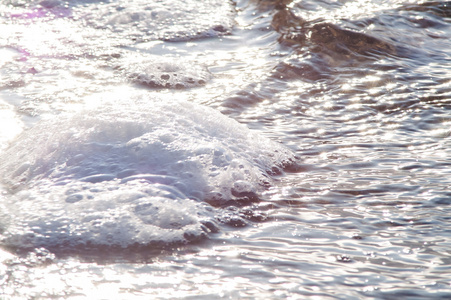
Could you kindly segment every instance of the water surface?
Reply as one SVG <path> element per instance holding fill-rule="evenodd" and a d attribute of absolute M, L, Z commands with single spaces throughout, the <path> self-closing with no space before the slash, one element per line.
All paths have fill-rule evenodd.
<path fill-rule="evenodd" d="M 10 0 L 0 4 L 0 166 L 3 190 L 0 199 L 0 296 L 6 299 L 89 298 L 274 299 L 451 298 L 449 274 L 451 259 L 450 189 L 451 185 L 451 54 L 450 2 L 443 1 L 177 1 L 30 1 Z"/>

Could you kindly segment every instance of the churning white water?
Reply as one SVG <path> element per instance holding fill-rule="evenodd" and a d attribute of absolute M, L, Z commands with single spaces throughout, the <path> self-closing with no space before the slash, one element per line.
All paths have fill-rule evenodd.
<path fill-rule="evenodd" d="M 17 139 L 12 147 L 3 154 L 1 169 L 5 186 L 13 194 L 5 199 L 7 227 L 3 242 L 7 245 L 22 248 L 47 247 L 64 247 L 67 252 L 82 246 L 98 245 L 119 246 L 123 248 L 139 245 L 184 243 L 203 237 L 214 228 L 207 228 L 215 223 L 213 209 L 206 202 L 214 206 L 221 206 L 227 203 L 257 201 L 258 195 L 272 180 L 270 174 L 280 174 L 282 169 L 294 162 L 293 154 L 286 148 L 254 133 L 242 125 L 212 109 L 183 101 L 160 100 L 146 97 L 136 99 L 130 98 L 101 103 L 98 107 L 69 116 L 60 115 L 56 118 L 35 126 Z"/>

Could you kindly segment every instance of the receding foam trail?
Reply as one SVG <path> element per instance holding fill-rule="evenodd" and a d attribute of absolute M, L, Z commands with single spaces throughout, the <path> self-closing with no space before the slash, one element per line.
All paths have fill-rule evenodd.
<path fill-rule="evenodd" d="M 95 3 L 88 12 L 83 11 L 81 18 L 88 24 L 95 27 L 106 28 L 118 34 L 137 40 L 160 39 L 174 41 L 183 41 L 201 38 L 220 36 L 231 32 L 234 23 L 235 9 L 232 1 L 216 0 L 210 0 L 199 2 L 195 1 L 173 0 L 161 2 L 159 1 L 137 0 L 119 0 L 101 4 Z"/>
<path fill-rule="evenodd" d="M 90 246 L 110 246 L 122 248 L 158 244 L 186 243 L 206 237 L 209 232 L 218 230 L 215 224 L 216 215 L 221 208 L 215 208 L 210 205 L 219 206 L 231 201 L 248 201 L 273 180 L 269 174 L 275 168 L 282 168 L 294 160 L 292 153 L 282 146 L 252 132 L 244 126 L 212 109 L 188 102 L 158 100 L 146 97 L 133 100 L 104 104 L 101 108 L 69 116 L 62 116 L 36 126 L 25 133 L 0 157 L 0 169 L 4 184 L 11 193 L 4 195 L 5 213 L 11 221 L 4 223 L 3 244 L 21 248 L 43 247 L 52 248 L 74 248 Z"/>

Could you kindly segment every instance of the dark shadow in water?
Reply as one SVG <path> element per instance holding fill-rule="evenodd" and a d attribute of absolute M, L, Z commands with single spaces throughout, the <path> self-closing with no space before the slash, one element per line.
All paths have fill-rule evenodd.
<path fill-rule="evenodd" d="M 451 1 L 430 1 L 432 2 L 427 2 L 419 4 L 407 5 L 402 7 L 401 10 L 409 11 L 424 12 L 430 13 L 440 17 L 447 18 L 451 18 Z"/>
<path fill-rule="evenodd" d="M 279 43 L 296 49 L 308 46 L 315 52 L 326 52 L 336 56 L 342 56 L 343 60 L 347 56 L 355 56 L 361 59 L 374 59 L 381 55 L 397 55 L 397 51 L 396 47 L 387 42 L 372 36 L 362 33 L 341 28 L 338 25 L 318 20 L 308 22 L 297 16 L 291 10 L 285 9 L 281 9 L 275 14 L 271 25 L 276 31 L 280 33 Z"/>
<path fill-rule="evenodd" d="M 292 1 L 257 1 L 257 10 L 272 12 L 273 16 L 270 26 L 280 35 L 278 39 L 279 47 L 285 53 L 286 59 L 281 57 L 279 64 L 275 67 L 264 86 L 257 91 L 253 87 L 256 83 L 251 84 L 243 90 L 224 100 L 223 106 L 232 109 L 230 113 L 242 111 L 247 107 L 252 106 L 266 99 L 270 99 L 274 95 L 274 91 L 284 90 L 288 81 L 295 80 L 301 80 L 309 82 L 328 81 L 334 81 L 337 73 L 337 68 L 362 66 L 389 57 L 398 57 L 405 56 L 405 51 L 401 46 L 396 46 L 385 40 L 366 34 L 342 28 L 338 25 L 322 20 L 307 21 L 295 15 L 292 10 L 285 6 Z M 372 69 L 369 65 L 365 68 Z"/>

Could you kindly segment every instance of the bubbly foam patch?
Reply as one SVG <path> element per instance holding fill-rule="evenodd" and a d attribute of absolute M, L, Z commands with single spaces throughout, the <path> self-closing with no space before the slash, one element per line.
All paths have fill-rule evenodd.
<path fill-rule="evenodd" d="M 3 234 L 3 244 L 26 248 L 35 246 L 72 248 L 96 245 L 126 247 L 137 245 L 184 243 L 204 238 L 210 231 L 216 231 L 215 211 L 220 210 L 209 205 L 220 206 L 231 201 L 253 201 L 272 180 L 270 174 L 292 162 L 294 158 L 289 150 L 252 132 L 244 126 L 212 109 L 181 101 L 164 101 L 143 97 L 134 101 L 123 98 L 123 104 L 115 103 L 106 104 L 97 110 L 83 112 L 74 116 L 59 116 L 53 120 L 40 124 L 23 134 L 0 158 L 0 168 L 4 184 L 12 193 L 5 196 L 6 212 L 11 221 Z"/>
<path fill-rule="evenodd" d="M 173 59 L 163 59 L 161 57 L 153 59 L 136 62 L 128 62 L 126 67 L 118 67 L 130 81 L 152 88 L 171 88 L 182 89 L 203 86 L 211 79 L 212 75 L 205 67 L 181 60 L 176 61 Z"/>
<path fill-rule="evenodd" d="M 130 182 L 122 185 L 115 181 L 107 181 L 98 183 L 71 182 L 64 186 L 49 186 L 44 183 L 39 187 L 40 191 L 34 190 L 22 190 L 6 201 L 10 219 L 7 225 L 7 230 L 3 235 L 3 243 L 10 246 L 28 249 L 43 247 L 54 250 L 74 251 L 104 246 L 120 248 L 182 244 L 202 239 L 215 227 L 211 214 L 202 204 L 179 195 L 175 188 L 159 184 L 145 184 L 141 182 Z"/>
<path fill-rule="evenodd" d="M 116 33 L 122 34 L 137 40 L 156 39 L 175 41 L 189 40 L 193 39 L 218 36 L 230 33 L 233 25 L 234 11 L 233 5 L 231 1 L 212 0 L 204 1 L 184 1 L 180 0 L 160 1 L 134 0 L 132 1 L 126 0 L 120 0 L 100 5 L 97 3 L 87 11 L 81 11 L 82 18 L 91 26 L 109 29 Z"/>

